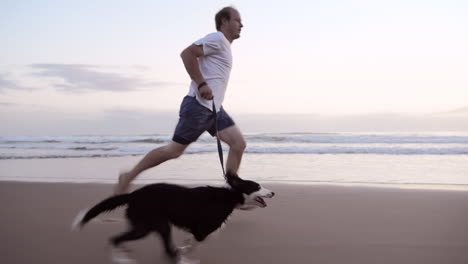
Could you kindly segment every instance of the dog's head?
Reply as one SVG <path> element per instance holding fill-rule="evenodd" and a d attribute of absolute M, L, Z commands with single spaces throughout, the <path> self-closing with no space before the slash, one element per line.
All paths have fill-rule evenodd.
<path fill-rule="evenodd" d="M 253 181 L 248 180 L 244 180 L 237 176 L 238 175 L 227 174 L 227 183 L 235 190 L 243 194 L 244 199 L 244 203 L 237 208 L 242 209 L 251 209 L 257 207 L 265 208 L 267 205 L 263 198 L 271 198 L 274 196 L 274 192 L 262 187 L 261 185 Z"/>

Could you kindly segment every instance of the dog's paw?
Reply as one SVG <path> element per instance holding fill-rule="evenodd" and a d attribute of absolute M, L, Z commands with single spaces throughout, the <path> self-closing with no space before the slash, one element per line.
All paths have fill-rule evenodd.
<path fill-rule="evenodd" d="M 129 255 L 129 250 L 121 247 L 117 247 L 119 248 L 112 248 L 111 253 L 111 263 L 114 264 L 137 264 L 136 260 L 132 259 Z"/>
<path fill-rule="evenodd" d="M 177 252 L 179 255 L 183 255 L 187 254 L 192 251 L 193 247 L 192 245 L 184 245 L 186 246 L 181 246 L 177 248 Z"/>
<path fill-rule="evenodd" d="M 196 247 L 197 243 L 193 237 L 192 237 L 185 239 L 184 243 L 186 243 L 183 246 L 177 247 L 177 254 L 180 255 L 184 255 L 189 253 L 193 251 Z"/>
<path fill-rule="evenodd" d="M 180 256 L 177 261 L 176 263 L 179 264 L 200 264 L 200 260 L 189 259 L 189 258 L 182 256 Z"/>

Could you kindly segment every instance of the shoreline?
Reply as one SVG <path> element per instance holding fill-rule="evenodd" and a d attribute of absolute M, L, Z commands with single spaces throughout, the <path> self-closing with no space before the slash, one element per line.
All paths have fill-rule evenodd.
<path fill-rule="evenodd" d="M 296 181 L 271 181 L 265 180 L 267 181 L 257 181 L 262 184 L 274 185 L 297 186 L 324 187 L 368 188 L 385 189 L 407 190 L 436 191 L 447 191 L 468 192 L 468 185 L 462 184 L 458 185 L 442 184 L 403 184 L 381 183 L 348 182 L 330 182 Z M 78 181 L 74 182 L 68 181 L 56 181 L 26 180 L 23 181 L 19 180 L 0 180 L 0 184 L 4 183 L 7 184 L 19 183 L 28 184 L 82 184 L 111 185 L 115 184 L 110 182 L 90 181 Z M 224 185 L 224 180 L 214 181 L 208 181 L 202 180 L 198 181 L 192 180 L 173 180 L 168 183 L 191 186 L 211 185 L 216 186 Z M 143 182 L 136 180 L 136 183 L 131 184 L 135 186 L 141 186 L 154 183 L 161 183 L 167 181 L 161 181 L 161 179 L 155 179 L 151 182 Z"/>
<path fill-rule="evenodd" d="M 365 186 L 383 188 L 422 189 L 434 189 L 468 191 L 468 179 L 465 174 L 468 169 L 468 156 L 453 157 L 383 156 L 365 156 L 353 155 L 349 156 L 329 155 L 263 155 L 245 155 L 241 166 L 240 177 L 270 184 L 319 185 L 348 186 Z M 135 165 L 142 158 L 139 156 L 133 157 L 106 158 L 48 159 L 12 160 L 0 160 L 0 181 L 15 182 L 59 182 L 82 183 L 105 183 L 112 184 L 117 181 L 117 175 Z M 181 184 L 220 184 L 224 183 L 217 153 L 207 153 L 202 155 L 184 155 L 180 158 L 163 163 L 156 168 L 145 171 L 136 179 L 135 184 L 147 184 L 155 182 L 171 182 Z"/>

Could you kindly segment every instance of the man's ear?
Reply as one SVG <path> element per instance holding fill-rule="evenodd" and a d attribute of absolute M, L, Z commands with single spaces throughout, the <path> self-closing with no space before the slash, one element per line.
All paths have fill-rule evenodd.
<path fill-rule="evenodd" d="M 229 19 L 225 18 L 222 18 L 221 21 L 221 26 L 225 24 L 229 23 Z"/>

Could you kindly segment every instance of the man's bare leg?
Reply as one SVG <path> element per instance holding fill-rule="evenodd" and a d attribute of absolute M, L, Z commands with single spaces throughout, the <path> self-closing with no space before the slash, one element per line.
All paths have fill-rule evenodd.
<path fill-rule="evenodd" d="M 226 163 L 226 173 L 229 172 L 237 174 L 242 158 L 244 151 L 246 147 L 246 143 L 244 138 L 239 128 L 235 125 L 222 130 L 218 132 L 218 135 L 221 140 L 229 145 L 230 148 L 229 151 Z"/>
<path fill-rule="evenodd" d="M 135 167 L 131 170 L 123 173 L 119 175 L 118 182 L 114 189 L 114 194 L 121 194 L 127 192 L 130 184 L 141 172 L 148 169 L 156 166 L 168 160 L 178 158 L 184 152 L 188 145 L 185 145 L 172 141 L 169 144 L 153 150 L 146 154 L 143 159 L 139 161 Z"/>

